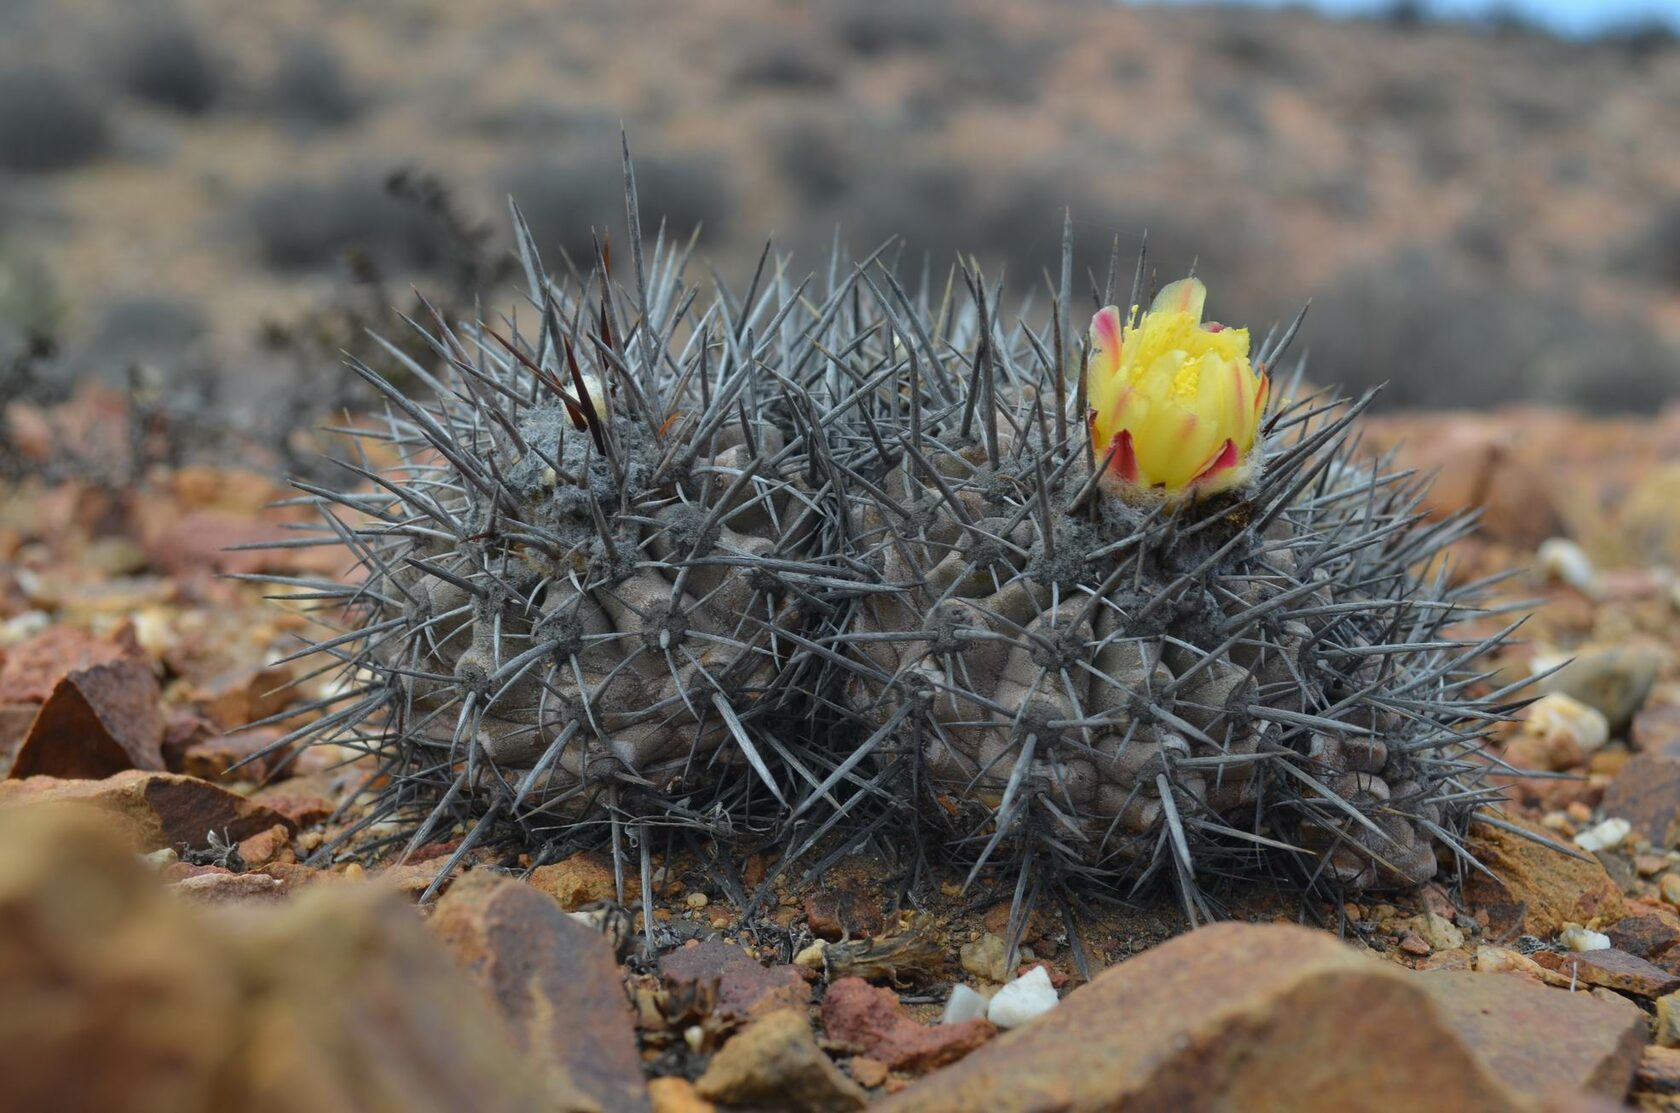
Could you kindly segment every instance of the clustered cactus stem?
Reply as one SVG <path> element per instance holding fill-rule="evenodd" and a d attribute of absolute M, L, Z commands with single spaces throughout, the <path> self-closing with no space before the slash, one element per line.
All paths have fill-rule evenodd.
<path fill-rule="evenodd" d="M 1300 321 L 1251 349 L 1247 332 L 1203 322 L 1206 289 L 1194 278 L 1168 285 L 1145 311 L 1149 271 L 1140 257 L 1128 311 L 1110 305 L 1115 259 L 1085 343 L 1074 337 L 1071 233 L 1046 319 L 1000 313 L 1002 289 L 966 266 L 907 290 L 884 249 L 857 263 L 837 251 L 802 281 L 767 249 L 744 292 L 686 285 L 690 248 L 659 238 L 644 254 L 631 162 L 625 150 L 631 286 L 618 284 L 604 239 L 588 272 L 553 281 L 514 209 L 533 323 L 415 323 L 436 357 L 429 368 L 389 347 L 431 396 L 413 401 L 364 364 L 353 369 L 390 400 L 344 490 L 299 484 L 323 518 L 314 541 L 348 546 L 360 564 L 352 583 L 292 579 L 292 597 L 319 605 L 328 633 L 301 653 L 325 654 L 340 683 L 316 720 L 281 742 L 339 743 L 372 757 L 367 814 L 319 851 L 326 857 L 373 824 L 409 852 L 461 825 L 457 861 L 488 839 L 531 848 L 538 862 L 580 841 L 609 842 L 621 864 L 636 849 L 645 902 L 655 837 L 726 847 L 782 845 L 783 868 L 821 848 L 812 870 L 869 844 L 918 867 L 937 855 L 1013 879 L 1017 923 L 1044 896 L 1071 908 L 1169 881 L 1191 923 L 1220 914 L 1220 891 L 1251 877 L 1327 895 L 1414 885 L 1471 861 L 1463 838 L 1471 817 L 1495 799 L 1480 735 L 1518 704 L 1475 663 L 1515 627 L 1472 639 L 1454 631 L 1482 608 L 1488 582 L 1455 583 L 1440 557 L 1472 519 L 1427 520 L 1418 507 L 1427 480 L 1355 456 L 1356 419 L 1366 404 L 1320 395 L 1268 405 L 1278 365 Z"/>

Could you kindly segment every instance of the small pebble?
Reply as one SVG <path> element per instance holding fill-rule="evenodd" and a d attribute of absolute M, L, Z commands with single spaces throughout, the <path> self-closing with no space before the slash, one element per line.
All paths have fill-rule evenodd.
<path fill-rule="evenodd" d="M 986 997 L 964 984 L 958 984 L 953 988 L 940 1022 L 946 1024 L 960 1023 L 966 1020 L 986 1017 L 990 1003 Z"/>
<path fill-rule="evenodd" d="M 685 1029 L 683 1034 L 685 1042 L 693 1052 L 699 1053 L 704 1045 L 705 1035 L 703 1027 L 699 1025 L 692 1025 Z"/>
<path fill-rule="evenodd" d="M 358 863 L 352 862 L 344 869 L 343 876 L 349 880 L 359 880 L 363 878 L 365 874 L 363 867 Z"/>
<path fill-rule="evenodd" d="M 166 847 L 152 852 L 141 855 L 141 860 L 147 865 L 155 869 L 160 869 L 179 860 L 179 856 L 174 849 Z"/>
<path fill-rule="evenodd" d="M 1662 899 L 1671 905 L 1680 906 L 1680 875 L 1670 873 L 1662 876 L 1659 883 L 1659 893 Z"/>
<path fill-rule="evenodd" d="M 825 953 L 827 945 L 826 941 L 818 940 L 800 951 L 793 959 L 794 965 L 815 969 L 821 969 L 826 963 Z"/>
<path fill-rule="evenodd" d="M 1590 598 L 1595 598 L 1599 592 L 1598 574 L 1590 558 L 1578 543 L 1565 538 L 1551 538 L 1541 543 L 1536 553 L 1536 565 L 1549 579 L 1571 586 Z"/>
<path fill-rule="evenodd" d="M 1635 858 L 1634 865 L 1640 876 L 1649 877 L 1660 873 L 1669 867 L 1669 861 L 1666 856 L 1651 854 L 1641 854 Z"/>
<path fill-rule="evenodd" d="M 858 1084 L 866 1089 L 872 1089 L 886 1082 L 889 1072 L 887 1065 L 880 1060 L 865 1056 L 856 1056 L 850 1060 L 848 1066 L 850 1075 Z"/>
<path fill-rule="evenodd" d="M 1574 843 L 1582 849 L 1592 852 L 1610 850 L 1620 845 L 1631 832 L 1632 826 L 1628 820 L 1618 817 L 1614 817 L 1605 820 L 1593 827 L 1575 836 Z"/>
<path fill-rule="evenodd" d="M 696 891 L 688 893 L 685 899 L 685 903 L 688 908 L 692 910 L 697 910 L 704 909 L 709 903 L 709 899 L 706 894 Z"/>
<path fill-rule="evenodd" d="M 1432 947 L 1418 933 L 1408 930 L 1400 938 L 1398 948 L 1405 953 L 1420 957 L 1425 957 L 1432 953 Z"/>
<path fill-rule="evenodd" d="M 1022 1025 L 1054 1008 L 1058 1002 L 1058 996 L 1044 967 L 1036 966 L 1028 973 L 1003 986 L 991 1000 L 986 1018 L 1001 1029 L 1011 1029 Z"/>
<path fill-rule="evenodd" d="M 1581 952 L 1611 949 L 1612 943 L 1606 934 L 1592 931 L 1576 925 L 1569 925 L 1559 934 L 1559 942 L 1572 951 Z"/>

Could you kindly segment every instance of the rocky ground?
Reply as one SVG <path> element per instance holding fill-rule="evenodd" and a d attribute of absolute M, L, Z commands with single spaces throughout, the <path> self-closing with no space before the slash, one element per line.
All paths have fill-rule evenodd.
<path fill-rule="evenodd" d="M 1453 554 L 1459 576 L 1526 566 L 1505 591 L 1538 600 L 1525 640 L 1491 663 L 1512 676 L 1574 658 L 1493 744 L 1511 768 L 1506 820 L 1564 849 L 1482 824 L 1470 844 L 1486 870 L 1336 908 L 1238 888 L 1228 923 L 1185 934 L 1170 897 L 1027 923 L 1017 966 L 1005 966 L 1009 894 L 938 874 L 907 894 L 878 860 L 847 859 L 816 879 L 779 874 L 769 853 L 726 868 L 687 852 L 654 856 L 656 948 L 607 856 L 587 854 L 536 866 L 515 848 L 459 848 L 466 831 L 445 831 L 402 864 L 378 827 L 354 833 L 363 768 L 354 752 L 321 748 L 243 762 L 300 720 L 323 682 L 307 659 L 285 664 L 306 619 L 223 572 L 340 573 L 341 555 L 317 550 L 228 550 L 278 534 L 297 509 L 261 509 L 285 492 L 254 473 L 154 466 L 136 479 L 20 483 L 0 499 L 0 750 L 11 777 L 0 783 L 0 1107 L 24 1109 L 863 1109 L 1101 1109 L 1128 1100 L 1144 1108 L 1586 1109 L 1680 1104 L 1680 585 L 1680 517 L 1674 512 L 1680 409 L 1647 420 L 1593 421 L 1545 411 L 1372 420 L 1371 449 L 1444 470 L 1435 510 L 1482 505 L 1484 531 Z M 87 392 L 54 412 L 13 408 L 14 441 L 24 446 L 115 443 L 128 422 L 120 400 Z"/>

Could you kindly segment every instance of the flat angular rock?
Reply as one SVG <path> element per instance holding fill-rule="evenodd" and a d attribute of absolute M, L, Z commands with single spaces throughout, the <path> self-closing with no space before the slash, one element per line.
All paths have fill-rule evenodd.
<path fill-rule="evenodd" d="M 1603 929 L 1617 949 L 1650 960 L 1658 958 L 1680 944 L 1680 918 L 1671 911 L 1655 909 L 1626 917 Z M 1636 904 L 1631 907 L 1635 909 L 1642 907 Z"/>
<path fill-rule="evenodd" d="M 446 942 L 469 975 L 489 992 L 514 1031 L 519 1049 L 547 1079 L 546 1090 L 557 1099 L 552 1108 L 642 1113 L 651 1107 L 642 1073 L 631 1011 L 611 944 L 599 933 L 570 918 L 547 896 L 526 884 L 494 875 L 469 872 L 458 880 L 439 902 L 429 926 Z"/>
<path fill-rule="evenodd" d="M 24 780 L 0 781 L 0 805 L 31 803 L 63 803 L 90 806 L 116 815 L 115 823 L 139 852 L 205 846 L 208 831 L 214 830 L 237 842 L 280 825 L 295 829 L 289 818 L 262 804 L 203 781 L 173 774 L 130 770 L 98 781 L 34 777 Z"/>
<path fill-rule="evenodd" d="M 71 672 L 58 682 L 37 714 L 14 759 L 10 776 L 19 778 L 41 775 L 71 778 L 99 779 L 127 769 L 162 771 L 165 767 L 161 746 L 164 734 L 160 687 L 148 664 L 124 657 Z"/>
<path fill-rule="evenodd" d="M 1636 832 L 1656 847 L 1669 848 L 1680 846 L 1680 757 L 1663 751 L 1638 753 L 1622 767 L 1605 791 L 1603 806 L 1605 814 L 1629 820 Z"/>
<path fill-rule="evenodd" d="M 558 862 L 539 867 L 531 873 L 528 882 L 549 895 L 566 911 L 575 911 L 583 905 L 599 901 L 617 899 L 616 881 L 611 865 L 603 856 L 584 852 Z"/>
<path fill-rule="evenodd" d="M 888 988 L 878 988 L 857 977 L 844 977 L 830 984 L 821 1007 L 823 1029 L 828 1039 L 856 1047 L 891 1068 L 919 1073 L 957 1061 L 996 1035 L 997 1028 L 983 1018 L 969 1019 L 957 1023 L 928 1026 L 918 1023 L 906 1013 L 896 993 Z"/>
<path fill-rule="evenodd" d="M 111 638 L 98 638 L 80 629 L 69 626 L 52 626 L 9 649 L 0 668 L 0 703 L 44 703 L 62 678 L 72 672 L 122 660 L 132 660 L 145 664 L 145 655 L 135 639 L 132 625 L 125 624 Z"/>
<path fill-rule="evenodd" d="M 459 1110 L 561 1110 L 532 1075 L 501 1018 L 402 902 L 369 886 L 323 884 L 278 907 L 253 912 L 234 907 L 211 912 L 167 895 L 157 880 L 87 807 L 0 808 L 0 1108 L 11 1110 L 205 1111 L 248 1110 L 276 1113 L 363 1110 L 448 1113 Z"/>
<path fill-rule="evenodd" d="M 781 1009 L 768 1013 L 731 1038 L 715 1056 L 695 1086 L 700 1096 L 724 1105 L 765 1110 L 798 1110 L 810 1113 L 846 1113 L 862 1109 L 869 1103 L 864 1090 L 844 1074 L 820 1049 L 801 1010 Z"/>
<path fill-rule="evenodd" d="M 1620 919 L 1624 909 L 1623 893 L 1598 860 L 1589 856 L 1578 857 L 1489 824 L 1474 824 L 1470 832 L 1470 851 L 1494 876 L 1473 870 L 1464 885 L 1464 897 L 1471 906 L 1488 912 L 1490 941 L 1499 942 L 1524 933 L 1551 939 L 1569 922 L 1583 924 Z M 1552 834 L 1507 815 L 1506 821 L 1533 831 L 1538 836 L 1556 843 Z"/>
<path fill-rule="evenodd" d="M 1680 988 L 1680 977 L 1634 955 L 1613 948 L 1564 954 L 1542 951 L 1533 956 L 1540 965 L 1570 977 L 1583 985 L 1596 986 L 1648 998 L 1657 998 Z"/>
<path fill-rule="evenodd" d="M 1373 958 L 1324 933 L 1283 925 L 1224 924 L 1200 929 L 1119 964 L 1067 996 L 1057 1008 L 880 1104 L 884 1111 L 996 1110 L 1003 1111 L 1314 1109 L 1408 1111 L 1533 1109 L 1537 1097 L 1558 1089 L 1588 1089 L 1619 1099 L 1625 1091 L 1643 1029 L 1638 1016 L 1584 994 L 1570 995 L 1518 978 L 1455 972 L 1417 974 Z"/>
<path fill-rule="evenodd" d="M 743 1019 L 783 1008 L 803 1008 L 810 1002 L 810 987 L 797 967 L 787 965 L 767 967 L 735 945 L 716 939 L 692 942 L 661 957 L 659 965 L 662 976 L 674 985 L 680 986 L 711 978 L 718 978 L 717 1011 L 726 1019 Z"/>

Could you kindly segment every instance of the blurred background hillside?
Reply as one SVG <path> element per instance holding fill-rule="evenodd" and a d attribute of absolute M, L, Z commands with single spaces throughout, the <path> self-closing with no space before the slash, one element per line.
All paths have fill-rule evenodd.
<path fill-rule="evenodd" d="M 1538 400 L 1604 411 L 1652 411 L 1680 388 L 1680 55 L 1671 26 L 1629 19 L 1585 28 L 1570 20 L 1589 4 L 1545 3 L 1569 39 L 1509 16 L 1473 24 L 1432 20 L 1427 3 L 1352 5 L 1372 14 L 1341 19 L 1272 7 L 1132 6 L 1094 0 L 836 0 L 823 4 L 738 0 L 673 5 L 641 0 L 413 0 L 397 7 L 324 0 L 2 0 L 0 58 L 0 346 L 7 395 L 48 398 L 84 381 L 125 382 L 209 407 L 305 417 L 338 397 L 338 349 L 367 351 L 363 328 L 400 329 L 390 309 L 415 310 L 413 288 L 458 311 L 480 290 L 493 303 L 508 260 L 506 196 L 516 196 L 552 262 L 588 251 L 590 226 L 621 225 L 619 127 L 629 130 L 647 216 L 699 231 L 699 256 L 742 283 L 768 236 L 808 267 L 837 230 L 858 251 L 902 235 L 901 268 L 943 274 L 959 250 L 1005 266 L 1019 292 L 1039 291 L 1071 205 L 1082 273 L 1103 270 L 1115 238 L 1129 261 L 1146 231 L 1163 276 L 1194 266 L 1210 283 L 1217 317 L 1260 327 L 1314 299 L 1305 335 L 1314 378 L 1355 388 L 1387 380 L 1386 406 L 1435 408 Z"/>

